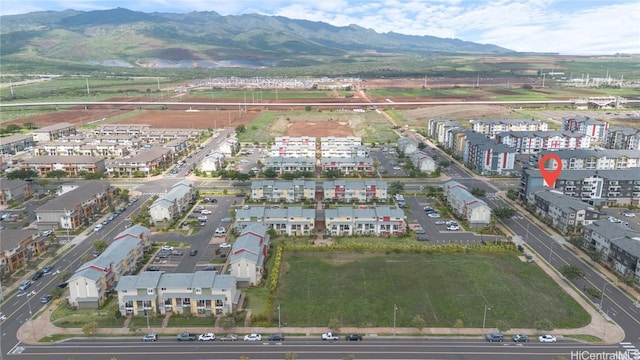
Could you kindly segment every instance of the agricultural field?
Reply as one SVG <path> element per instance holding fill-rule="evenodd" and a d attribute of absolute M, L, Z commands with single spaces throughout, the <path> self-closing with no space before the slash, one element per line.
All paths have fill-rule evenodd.
<path fill-rule="evenodd" d="M 284 253 L 279 289 L 274 304 L 281 304 L 282 320 L 290 326 L 327 326 L 331 319 L 339 319 L 341 326 L 372 327 L 388 327 L 392 325 L 393 305 L 398 305 L 397 327 L 413 327 L 412 320 L 417 314 L 426 321 L 426 327 L 450 327 L 460 318 L 466 327 L 482 327 L 484 304 L 491 308 L 486 319 L 486 327 L 496 327 L 497 321 L 503 321 L 513 328 L 534 328 L 536 320 L 547 319 L 557 328 L 575 328 L 587 325 L 590 321 L 589 315 L 534 263 L 523 262 L 514 254 L 487 254 L 467 253 L 463 254 L 351 253 L 317 252 Z"/>

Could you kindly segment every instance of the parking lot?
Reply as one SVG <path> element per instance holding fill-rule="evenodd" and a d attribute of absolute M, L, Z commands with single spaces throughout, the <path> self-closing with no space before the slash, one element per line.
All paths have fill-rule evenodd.
<path fill-rule="evenodd" d="M 370 156 L 379 160 L 380 165 L 379 169 L 379 173 L 384 177 L 400 177 L 408 175 L 403 167 L 409 159 L 399 159 L 397 154 L 394 150 L 394 146 L 383 146 L 385 147 L 380 147 L 370 150 Z"/>

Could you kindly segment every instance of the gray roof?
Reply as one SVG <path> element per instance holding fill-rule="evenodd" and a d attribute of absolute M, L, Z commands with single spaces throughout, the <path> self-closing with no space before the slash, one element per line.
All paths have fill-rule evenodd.
<path fill-rule="evenodd" d="M 536 137 L 547 138 L 555 136 L 570 137 L 583 137 L 587 135 L 577 131 L 508 131 L 497 134 L 497 136 L 504 137 L 508 136 L 521 138 Z"/>
<path fill-rule="evenodd" d="M 132 275 L 124 276 L 120 278 L 117 285 L 115 289 L 117 291 L 139 289 L 143 289 L 156 288 L 163 273 L 156 271 L 144 271 L 136 275 Z"/>
<path fill-rule="evenodd" d="M 80 269 L 91 267 L 95 267 L 104 269 L 109 267 L 113 264 L 116 264 L 127 258 L 132 251 L 138 247 L 141 239 L 125 238 L 123 239 L 114 241 L 97 257 L 87 262 L 80 267 Z"/>
<path fill-rule="evenodd" d="M 141 225 L 134 225 L 130 227 L 117 234 L 114 238 L 114 239 L 118 239 L 125 236 L 131 236 L 137 238 L 139 238 L 144 235 L 149 236 L 151 230 Z"/>
<path fill-rule="evenodd" d="M 496 124 L 510 124 L 529 123 L 533 123 L 538 124 L 542 122 L 541 120 L 533 119 L 526 119 L 522 118 L 524 119 L 473 119 L 469 120 L 469 123 L 473 124 L 473 123 Z"/>
<path fill-rule="evenodd" d="M 32 130 L 35 133 L 39 133 L 52 131 L 74 127 L 75 129 L 75 125 L 65 122 L 61 122 L 63 123 L 52 124 L 54 125 L 45 126 L 41 128 Z"/>
<path fill-rule="evenodd" d="M 574 158 L 585 159 L 593 157 L 598 158 L 606 157 L 609 158 L 619 158 L 623 157 L 632 158 L 640 158 L 640 151 L 636 150 L 626 150 L 604 149 L 561 149 L 554 151 L 541 151 L 539 156 L 543 156 L 547 154 L 552 153 L 558 156 L 562 159 L 569 159 Z"/>
<path fill-rule="evenodd" d="M 600 124 L 604 125 L 605 123 L 601 120 L 599 120 L 592 118 L 584 116 L 575 116 L 571 117 L 563 117 L 563 122 L 569 120 L 574 120 L 579 123 L 590 124 Z"/>
<path fill-rule="evenodd" d="M 339 164 L 346 163 L 346 164 L 353 163 L 367 163 L 371 164 L 373 163 L 373 159 L 372 158 L 362 157 L 348 157 L 344 158 L 336 157 L 329 157 L 327 158 L 322 158 L 321 161 L 322 164 L 326 164 L 334 162 Z"/>
<path fill-rule="evenodd" d="M 608 131 L 609 134 L 617 132 L 619 132 L 625 135 L 632 135 L 639 134 L 640 136 L 640 129 L 625 127 L 617 127 L 613 128 L 609 128 Z"/>
<path fill-rule="evenodd" d="M 5 251 L 11 250 L 17 246 L 21 242 L 30 236 L 34 236 L 39 232 L 35 230 L 13 229 L 5 229 L 0 231 L 0 254 Z"/>
<path fill-rule="evenodd" d="M 151 206 L 158 206 L 158 205 L 167 207 L 172 206 L 178 200 L 184 198 L 192 190 L 193 182 L 188 180 L 184 180 L 173 185 L 169 192 L 155 200 Z"/>
<path fill-rule="evenodd" d="M 30 164 L 41 164 L 45 163 L 47 164 L 51 163 L 74 164 L 82 163 L 85 164 L 94 164 L 105 160 L 99 157 L 87 156 L 76 155 L 66 156 L 57 156 L 47 155 L 45 156 L 38 156 L 30 158 L 25 159 L 23 163 Z"/>
<path fill-rule="evenodd" d="M 562 209 L 565 213 L 569 213 L 574 212 L 580 210 L 588 210 L 595 211 L 594 207 L 576 198 L 569 196 L 563 194 L 557 191 L 553 191 L 547 188 L 537 188 L 532 190 L 536 197 L 548 202 L 558 208 Z"/>
<path fill-rule="evenodd" d="M 0 189 L 7 190 L 9 190 L 21 188 L 29 184 L 25 180 L 21 180 L 17 179 L 13 180 L 3 178 L 0 182 Z"/>
<path fill-rule="evenodd" d="M 582 180 L 593 176 L 597 176 L 609 180 L 625 180 L 640 179 L 640 168 L 630 168 L 628 169 L 609 169 L 605 170 L 591 169 L 571 169 L 563 170 L 558 177 L 558 180 Z M 525 172 L 532 178 L 541 178 L 542 176 L 539 170 L 535 169 L 526 169 Z"/>
<path fill-rule="evenodd" d="M 103 193 L 112 188 L 111 186 L 107 181 L 92 180 L 82 181 L 80 186 L 77 188 L 52 199 L 36 209 L 36 212 L 41 211 L 64 211 L 65 209 L 69 210 L 93 197 L 97 194 Z"/>
<path fill-rule="evenodd" d="M 622 224 L 611 223 L 609 220 L 598 220 L 591 224 L 585 226 L 586 231 L 592 231 L 599 234 L 604 238 L 609 240 L 613 244 L 622 249 L 633 256 L 640 257 L 640 234 Z"/>
<path fill-rule="evenodd" d="M 171 153 L 171 150 L 167 148 L 158 146 L 155 146 L 150 148 L 146 148 L 135 155 L 129 159 L 120 159 L 118 162 L 122 164 L 133 163 L 144 163 L 150 161 L 156 160 L 164 155 Z"/>

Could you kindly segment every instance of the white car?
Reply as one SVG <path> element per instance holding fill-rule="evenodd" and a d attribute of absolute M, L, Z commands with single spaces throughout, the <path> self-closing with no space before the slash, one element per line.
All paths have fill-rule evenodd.
<path fill-rule="evenodd" d="M 429 213 L 427 216 L 430 218 L 439 218 L 440 216 L 439 214 L 434 212 L 435 213 Z"/>
<path fill-rule="evenodd" d="M 163 247 L 162 245 L 162 250 L 165 251 L 173 251 L 174 249 L 174 247 L 173 246 L 165 245 Z"/>
<path fill-rule="evenodd" d="M 203 209 L 202 211 L 201 209 L 201 214 L 205 215 L 209 215 L 213 213 L 212 212 L 211 210 Z"/>
<path fill-rule="evenodd" d="M 460 230 L 459 226 L 455 225 L 449 225 L 448 227 L 447 225 L 447 230 L 450 231 L 456 231 Z"/>
<path fill-rule="evenodd" d="M 230 248 L 233 246 L 229 243 L 228 243 L 224 242 L 226 243 L 221 243 L 220 246 L 220 248 Z"/>
<path fill-rule="evenodd" d="M 222 227 L 219 227 L 215 229 L 215 234 L 225 234 L 226 232 L 226 228 Z"/>
<path fill-rule="evenodd" d="M 542 335 L 538 338 L 540 342 L 556 342 L 557 340 L 555 336 L 551 335 Z"/>
<path fill-rule="evenodd" d="M 622 212 L 621 214 L 626 217 L 634 217 L 636 216 L 635 213 L 629 212 Z"/>
<path fill-rule="evenodd" d="M 249 334 L 244 336 L 244 341 L 261 341 L 261 335 L 259 334 Z"/>
<path fill-rule="evenodd" d="M 434 224 L 437 225 L 444 225 L 445 223 L 445 221 L 443 220 L 438 220 L 434 221 Z"/>
<path fill-rule="evenodd" d="M 198 340 L 201 341 L 214 341 L 215 339 L 216 338 L 214 333 L 206 333 L 199 335 Z"/>

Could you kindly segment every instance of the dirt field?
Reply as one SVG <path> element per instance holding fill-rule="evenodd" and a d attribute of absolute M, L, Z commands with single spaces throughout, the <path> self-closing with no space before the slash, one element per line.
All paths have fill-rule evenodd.
<path fill-rule="evenodd" d="M 406 110 L 402 112 L 406 118 L 423 123 L 432 118 L 439 117 L 462 121 L 466 121 L 475 118 L 499 118 L 520 117 L 513 115 L 512 111 L 505 107 L 494 105 L 444 105 L 440 106 L 425 107 L 416 109 Z"/>
<path fill-rule="evenodd" d="M 312 136 L 316 137 L 335 136 L 340 137 L 353 136 L 354 134 L 352 130 L 348 127 L 346 123 L 340 122 L 294 122 L 289 124 L 285 133 L 286 136 Z"/>
<path fill-rule="evenodd" d="M 143 110 L 140 115 L 128 119 L 121 122 L 129 124 L 148 124 L 152 127 L 159 128 L 197 128 L 201 129 L 212 128 L 224 128 L 235 127 L 241 124 L 248 125 L 258 114 L 258 112 L 252 111 L 247 113 L 238 111 L 203 110 L 199 111 L 177 110 Z"/>

